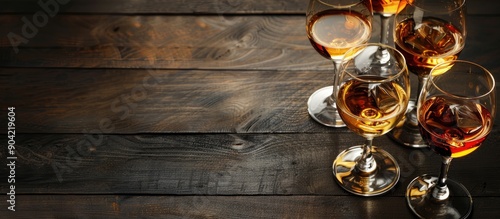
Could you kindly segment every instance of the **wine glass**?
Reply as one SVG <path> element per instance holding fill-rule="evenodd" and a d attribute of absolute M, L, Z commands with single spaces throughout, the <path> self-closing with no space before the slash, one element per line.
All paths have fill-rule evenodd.
<path fill-rule="evenodd" d="M 333 162 L 333 173 L 337 182 L 346 190 L 354 194 L 364 196 L 371 196 L 383 194 L 395 186 L 400 176 L 400 169 L 395 159 L 387 152 L 372 145 L 372 138 L 383 135 L 393 128 L 402 117 L 406 111 L 410 93 L 409 75 L 404 56 L 393 47 L 377 43 L 370 43 L 354 47 L 345 54 L 346 58 L 342 63 L 339 79 L 339 88 L 337 94 L 337 106 L 341 117 L 349 129 L 357 134 L 362 136 L 366 139 L 363 145 L 353 146 L 341 152 Z M 388 55 L 388 61 L 381 65 L 377 60 L 378 50 L 386 50 Z"/>
<path fill-rule="evenodd" d="M 417 105 L 417 114 L 421 134 L 432 150 L 442 156 L 442 165 L 439 177 L 424 175 L 415 178 L 409 185 L 406 192 L 407 203 L 415 214 L 423 218 L 466 218 L 472 210 L 472 199 L 470 194 L 463 185 L 447 178 L 448 170 L 452 159 L 468 155 L 479 147 L 486 138 L 492 129 L 495 113 L 495 79 L 489 71 L 477 64 L 466 61 L 456 60 L 442 63 L 434 67 L 427 81 L 423 87 Z"/>
<path fill-rule="evenodd" d="M 395 47 L 403 53 L 406 59 L 409 71 L 418 76 L 419 81 L 417 89 L 417 95 L 422 88 L 423 84 L 428 77 L 432 68 L 439 63 L 457 59 L 465 44 L 466 34 L 466 28 L 465 21 L 466 11 L 465 0 L 402 0 L 399 5 L 399 13 L 396 14 L 394 19 L 395 27 L 394 35 Z M 428 147 L 419 132 L 415 106 L 405 115 L 405 120 L 388 134 L 394 140 L 406 146 L 415 148 Z M 416 105 L 410 103 L 410 107 Z"/>
<path fill-rule="evenodd" d="M 307 35 L 312 45 L 319 54 L 333 61 L 334 71 L 333 84 L 335 84 L 338 77 L 338 69 L 345 52 L 350 48 L 357 45 L 365 43 L 370 39 L 371 35 L 372 8 L 370 0 L 310 0 L 306 15 L 306 27 Z M 346 126 L 338 114 L 334 96 L 337 86 L 327 86 L 316 91 L 308 98 L 308 111 L 311 117 L 318 122 L 324 125 L 332 127 L 341 127 Z"/>

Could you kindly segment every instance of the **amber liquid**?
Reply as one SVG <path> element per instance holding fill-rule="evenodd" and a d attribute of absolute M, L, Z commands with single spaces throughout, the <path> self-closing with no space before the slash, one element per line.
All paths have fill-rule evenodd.
<path fill-rule="evenodd" d="M 357 80 L 350 80 L 340 86 L 338 94 L 337 104 L 340 115 L 347 126 L 353 131 L 365 137 L 374 137 L 382 135 L 390 131 L 404 114 L 407 105 L 405 104 L 408 100 L 407 94 L 403 88 L 395 82 L 388 82 L 377 84 L 375 87 L 373 83 L 368 83 Z M 381 77 L 369 76 L 361 76 L 360 78 L 372 79 Z"/>
<path fill-rule="evenodd" d="M 419 121 L 420 131 L 423 137 L 434 151 L 443 156 L 455 158 L 464 156 L 472 152 L 478 148 L 490 132 L 492 124 L 491 116 L 489 111 L 479 104 L 470 104 L 463 102 L 453 102 L 442 97 L 433 97 L 425 102 L 419 109 Z"/>
<path fill-rule="evenodd" d="M 372 4 L 374 12 L 379 13 L 385 16 L 388 16 L 396 14 L 398 11 L 398 6 L 400 2 L 400 0 L 372 0 Z M 400 7 L 400 11 L 401 10 L 405 7 Z M 402 1 L 405 2 L 407 1 Z"/>
<path fill-rule="evenodd" d="M 361 14 L 351 11 L 327 10 L 312 16 L 307 23 L 306 28 L 308 37 L 312 45 L 316 50 L 320 54 L 326 58 L 336 60 L 341 60 L 347 50 L 354 46 L 362 44 L 368 41 L 371 35 L 371 25 L 369 21 L 364 18 Z"/>
<path fill-rule="evenodd" d="M 455 27 L 449 23 L 436 18 L 424 17 L 420 23 L 416 23 L 413 19 L 407 19 L 397 25 L 395 29 L 395 40 L 396 48 L 404 54 L 408 67 L 410 71 L 422 77 L 429 75 L 432 68 L 436 65 L 443 62 L 457 59 L 464 46 L 464 40 L 460 31 Z M 432 72 L 434 74 L 441 74 L 446 72 L 447 68 L 443 68 L 439 71 Z"/>

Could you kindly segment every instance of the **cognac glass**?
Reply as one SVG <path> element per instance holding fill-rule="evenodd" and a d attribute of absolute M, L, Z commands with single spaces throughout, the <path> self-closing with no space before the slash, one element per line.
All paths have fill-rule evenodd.
<path fill-rule="evenodd" d="M 371 43 L 354 47 L 345 54 L 347 58 L 342 62 L 339 80 L 339 88 L 337 94 L 337 106 L 341 117 L 349 129 L 355 133 L 366 138 L 363 145 L 353 146 L 340 153 L 334 161 L 333 166 L 333 173 L 336 180 L 342 188 L 354 194 L 362 196 L 373 196 L 382 194 L 387 192 L 395 186 L 400 176 L 400 169 L 395 159 L 386 151 L 372 145 L 372 140 L 376 137 L 384 135 L 394 127 L 404 115 L 406 111 L 410 93 L 409 75 L 404 56 L 393 47 L 377 43 Z M 381 50 L 385 50 L 387 60 L 381 65 L 376 54 Z"/>
<path fill-rule="evenodd" d="M 434 67 L 422 89 L 417 105 L 417 115 L 421 134 L 432 150 L 443 157 L 440 176 L 423 175 L 416 178 L 409 184 L 406 194 L 407 203 L 415 214 L 422 218 L 466 218 L 472 211 L 472 199 L 470 193 L 463 185 L 447 178 L 448 170 L 452 159 L 468 155 L 477 149 L 489 134 L 492 128 L 495 115 L 495 79 L 489 71 L 480 65 L 466 61 L 456 60 L 442 63 Z"/>
<path fill-rule="evenodd" d="M 339 65 L 347 50 L 354 46 L 366 43 L 371 37 L 372 8 L 370 0 L 310 0 L 306 15 L 306 27 L 307 35 L 312 45 L 318 53 L 324 57 L 333 61 L 334 68 L 333 79 L 333 85 L 337 84 L 338 72 Z M 341 127 L 346 126 L 338 114 L 334 96 L 337 86 L 327 86 L 316 91 L 308 98 L 308 111 L 311 117 L 316 121 L 326 126 L 335 127 Z"/>
<path fill-rule="evenodd" d="M 419 94 L 433 67 L 440 63 L 457 59 L 465 44 L 466 34 L 466 27 L 465 23 L 466 11 L 465 0 L 402 0 L 399 5 L 398 12 L 394 17 L 395 28 L 394 35 L 395 47 L 402 52 L 406 59 L 409 71 L 418 76 L 419 81 L 417 89 L 417 95 Z M 414 106 L 406 115 L 404 120 L 388 134 L 394 140 L 406 146 L 415 148 L 428 147 L 420 134 L 416 114 L 416 109 Z M 436 69 L 432 74 L 440 74 Z M 410 102 L 410 106 L 417 105 Z"/>

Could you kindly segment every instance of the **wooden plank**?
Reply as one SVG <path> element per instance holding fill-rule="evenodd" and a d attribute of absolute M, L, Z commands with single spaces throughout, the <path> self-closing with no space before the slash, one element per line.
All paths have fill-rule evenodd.
<path fill-rule="evenodd" d="M 206 195 L 332 195 L 349 196 L 333 179 L 331 168 L 333 159 L 345 148 L 363 143 L 363 138 L 343 129 L 332 129 L 334 133 L 286 134 L 196 134 L 142 135 L 45 135 L 23 134 L 16 137 L 17 160 L 16 165 L 16 194 L 131 194 Z M 496 146 L 500 136 L 496 130 L 477 151 L 466 157 L 454 160 L 449 173 L 449 178 L 463 183 L 473 196 L 500 196 L 500 178 L 493 174 L 500 168 L 496 159 L 500 154 Z M 399 146 L 385 136 L 374 139 L 374 145 L 381 147 L 393 155 L 397 160 L 401 169 L 401 178 L 395 189 L 383 196 L 403 196 L 407 185 L 415 177 L 422 174 L 438 174 L 440 166 L 440 157 L 428 150 L 417 150 Z M 0 169 L 0 175 L 7 176 L 7 166 L 3 165 Z M 7 184 L 0 185 L 0 191 L 7 191 Z M 2 135 L 2 142 L 6 141 Z"/>
<path fill-rule="evenodd" d="M 94 14 L 98 13 L 113 14 L 134 14 L 138 13 L 145 14 L 177 14 L 181 13 L 188 14 L 252 14 L 271 13 L 276 14 L 287 13 L 304 14 L 307 6 L 307 1 L 297 0 L 292 0 L 280 2 L 274 1 L 231 1 L 217 0 L 213 1 L 195 0 L 191 0 L 188 5 L 186 1 L 178 0 L 155 0 L 147 1 L 147 5 L 142 1 L 104 0 L 61 0 L 57 2 L 59 7 L 59 13 L 90 13 Z M 19 13 L 31 13 L 44 9 L 39 6 L 38 0 L 1 0 L 2 6 L 0 12 Z M 43 2 L 53 2 L 49 0 Z"/>
<path fill-rule="evenodd" d="M 1 15 L 2 23 L 0 30 L 0 66 L 27 67 L 71 67 L 94 68 L 170 68 L 193 69 L 241 69 L 318 70 L 331 69 L 331 63 L 315 52 L 306 36 L 303 16 L 229 16 L 225 17 L 213 16 L 143 16 L 65 15 L 57 16 L 52 19 L 31 38 L 26 38 L 26 43 L 12 44 L 8 37 L 9 32 L 22 36 L 23 23 L 21 15 Z M 466 46 L 461 56 L 472 61 L 486 62 L 488 67 L 498 67 L 494 58 L 499 55 L 500 45 L 495 41 L 500 37 L 500 33 L 493 31 L 491 27 L 500 22 L 500 16 L 489 17 L 469 16 L 468 23 L 468 34 Z M 374 23 L 371 42 L 377 42 L 379 26 L 377 18 Z"/>
<path fill-rule="evenodd" d="M 138 196 L 116 195 L 99 196 L 91 195 L 23 195 L 16 197 L 19 203 L 16 207 L 16 212 L 10 212 L 5 208 L 0 208 L 0 212 L 10 218 L 31 218 L 35 216 L 39 218 L 93 218 L 97 217 L 114 218 L 337 218 L 341 219 L 364 218 L 414 218 L 411 211 L 406 205 L 404 197 L 365 197 L 343 196 Z M 474 197 L 474 207 L 470 218 L 496 218 L 500 212 L 496 206 L 500 206 L 500 197 Z"/>
<path fill-rule="evenodd" d="M 192 14 L 215 14 L 219 15 L 226 14 L 264 14 L 280 14 L 284 13 L 289 14 L 304 14 L 307 7 L 307 0 L 268 1 L 249 1 L 239 0 L 235 1 L 217 0 L 208 1 L 200 0 L 190 0 L 188 5 L 185 1 L 179 0 L 149 0 L 145 5 L 143 1 L 105 0 L 58 0 L 58 10 L 55 10 L 55 6 L 48 9 L 44 9 L 39 5 L 38 0 L 0 0 L 1 5 L 0 10 L 1 13 L 33 13 L 44 10 L 49 12 L 56 11 L 59 13 L 83 13 L 124 14 L 134 14 L 138 13 L 147 14 L 176 14 L 181 13 Z M 498 2 L 483 0 L 475 0 L 471 1 L 467 1 L 469 14 L 499 14 L 497 8 L 500 6 Z M 46 0 L 45 2 L 57 2 L 54 0 Z"/>
<path fill-rule="evenodd" d="M 223 133 L 268 133 L 325 131 L 329 129 L 314 122 L 307 113 L 307 98 L 317 89 L 330 85 L 331 71 L 224 71 L 178 70 L 112 69 L 46 69 L 2 68 L 0 75 L 0 85 L 5 88 L 0 104 L 2 111 L 11 106 L 16 107 L 17 121 L 17 132 L 22 133 L 74 133 L 95 132 L 118 133 L 177 133 L 182 132 Z M 6 124 L 6 117 L 0 117 L 0 124 Z"/>
<path fill-rule="evenodd" d="M 8 213 L 9 216 L 29 216 L 34 214 L 44 217 L 73 217 L 104 216 L 108 218 L 120 218 L 152 217 L 175 218 L 179 217 L 192 218 L 314 218 L 320 217 L 351 218 L 364 218 L 370 215 L 391 215 L 395 209 L 404 209 L 402 216 L 409 216 L 410 212 L 404 207 L 405 203 L 402 198 L 368 198 L 361 202 L 355 197 L 309 196 L 280 197 L 270 196 L 150 196 L 46 196 L 19 196 L 20 205 L 16 213 Z M 52 209 L 73 209 L 68 212 L 57 212 Z M 1 213 L 6 213 L 3 207 Z M 36 201 L 41 202 L 37 206 Z M 496 200 L 491 198 L 488 200 Z"/>
<path fill-rule="evenodd" d="M 24 21 L 22 16 L 14 15 L 1 15 L 4 24 L 0 29 L 0 66 L 89 67 L 100 67 L 135 68 L 139 67 L 158 68 L 186 68 L 195 69 L 200 68 L 223 69 L 231 68 L 248 69 L 302 69 L 331 68 L 331 63 L 317 54 L 307 39 L 305 31 L 305 18 L 301 16 L 245 16 L 241 17 L 195 16 L 103 16 L 62 15 L 54 18 L 30 37 L 26 37 L 26 43 L 17 43 L 15 38 L 11 41 L 8 35 L 12 33 L 22 38 Z"/>

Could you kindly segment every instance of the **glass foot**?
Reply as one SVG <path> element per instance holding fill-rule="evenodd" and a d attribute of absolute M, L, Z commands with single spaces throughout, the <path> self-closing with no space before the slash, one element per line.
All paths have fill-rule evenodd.
<path fill-rule="evenodd" d="M 408 110 L 404 118 L 400 123 L 401 124 L 392 129 L 387 135 L 393 140 L 400 144 L 408 147 L 417 148 L 424 148 L 428 146 L 426 142 L 423 139 L 421 135 L 419 130 L 417 116 L 415 102 L 411 100 L 408 105 Z"/>
<path fill-rule="evenodd" d="M 346 126 L 338 113 L 335 103 L 331 103 L 332 101 L 330 100 L 333 90 L 333 86 L 327 86 L 329 87 L 324 87 L 316 91 L 309 97 L 308 103 L 308 111 L 311 117 L 316 121 L 326 126 L 333 127 L 342 127 Z"/>
<path fill-rule="evenodd" d="M 343 189 L 354 194 L 362 196 L 376 196 L 388 192 L 395 186 L 399 179 L 400 175 L 400 169 L 395 159 L 387 152 L 376 147 L 372 147 L 372 155 L 374 158 L 377 166 L 374 172 L 368 173 L 359 171 L 356 167 L 356 161 L 360 159 L 363 151 L 363 146 L 353 146 L 340 153 L 333 163 L 333 173 L 336 180 Z"/>
<path fill-rule="evenodd" d="M 449 179 L 445 180 L 450 194 L 447 200 L 438 201 L 432 198 L 432 190 L 437 183 L 438 177 L 423 175 L 414 179 L 408 186 L 406 194 L 406 199 L 409 206 L 414 213 L 421 218 L 464 218 L 468 217 L 472 210 L 472 197 L 466 188 L 461 184 Z"/>

